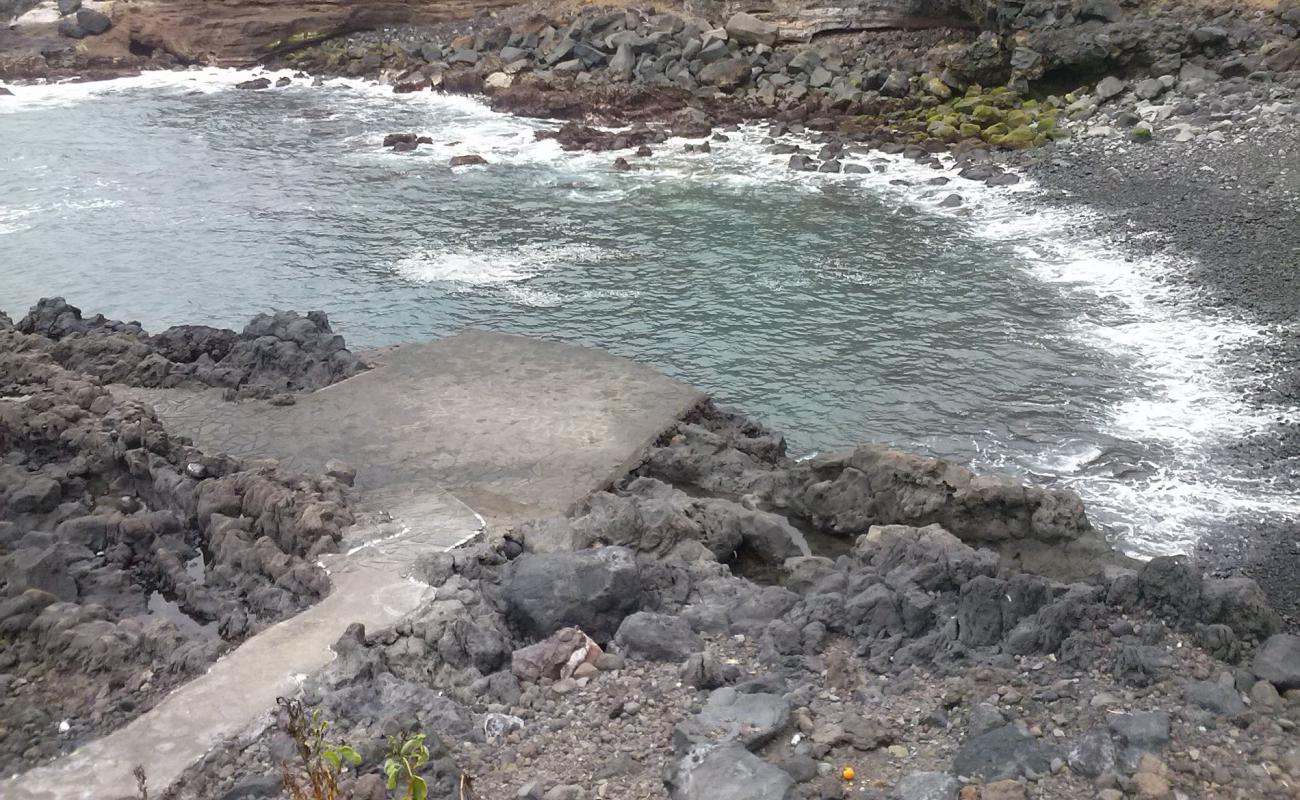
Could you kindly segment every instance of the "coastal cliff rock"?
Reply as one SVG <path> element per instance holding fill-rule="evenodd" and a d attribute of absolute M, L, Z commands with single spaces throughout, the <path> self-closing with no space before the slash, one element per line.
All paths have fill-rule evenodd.
<path fill-rule="evenodd" d="M 63 13 L 55 0 L 33 3 L 22 0 L 0 4 L 0 19 L 10 24 L 0 27 L 0 79 L 28 79 L 74 74 L 84 77 L 105 77 L 144 68 L 194 64 L 228 67 L 250 66 L 287 51 L 354 32 L 372 30 L 386 26 L 431 25 L 470 18 L 516 4 L 513 0 L 295 0 L 273 3 L 244 0 L 115 0 Z"/>
<path fill-rule="evenodd" d="M 0 739 L 0 771 L 39 761 L 91 734 L 114 728 L 147 708 L 173 686 L 199 672 L 233 643 L 321 598 L 331 585 L 316 557 L 333 550 L 351 521 L 345 483 L 331 476 L 312 477 L 291 473 L 270 462 L 249 463 L 204 452 L 169 434 L 150 406 L 116 397 L 97 378 L 59 366 L 47 337 L 15 329 L 0 315 L 0 625 L 1 679 L 8 690 L 0 698 L 6 732 Z M 59 736 L 59 720 L 64 720 L 70 736 Z"/>
<path fill-rule="evenodd" d="M 218 66 L 248 66 L 275 54 L 354 31 L 362 31 L 390 25 L 428 25 L 477 16 L 482 13 L 513 5 L 513 0 L 310 0 L 269 4 L 255 0 L 222 0 L 218 2 L 196 2 L 192 0 L 146 0 L 123 5 L 118 23 L 129 29 L 132 41 L 143 47 L 160 49 L 183 61 Z"/>
<path fill-rule="evenodd" d="M 67 369 L 93 376 L 104 382 L 147 387 L 221 387 L 234 399 L 317 389 L 359 373 L 367 368 L 332 330 L 324 312 L 262 314 L 253 318 L 241 332 L 196 325 L 174 326 L 152 336 L 137 323 L 111 320 L 99 314 L 84 318 L 80 309 L 59 298 L 44 298 L 16 323 L 18 332 L 35 335 L 52 359 Z"/>

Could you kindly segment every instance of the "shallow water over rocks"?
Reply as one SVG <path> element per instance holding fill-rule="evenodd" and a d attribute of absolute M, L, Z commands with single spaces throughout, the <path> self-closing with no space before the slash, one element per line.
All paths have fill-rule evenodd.
<path fill-rule="evenodd" d="M 1086 237 L 1081 218 L 1038 212 L 1027 204 L 1032 188 L 1000 193 L 892 157 L 854 155 L 869 174 L 796 175 L 762 146 L 763 129 L 732 131 L 708 153 L 687 153 L 674 141 L 616 173 L 612 154 L 569 154 L 533 135 L 545 124 L 492 113 L 473 100 L 427 94 L 394 96 L 384 88 L 340 82 L 255 92 L 229 90 L 245 74 L 203 71 L 66 87 L 20 87 L 0 105 L 0 127 L 12 159 L 0 178 L 0 296 L 6 311 L 20 313 L 40 296 L 62 294 L 90 311 L 143 322 L 151 330 L 186 321 L 233 327 L 267 308 L 323 308 L 354 349 L 482 327 L 592 344 L 653 364 L 789 435 L 793 451 L 809 454 L 871 439 L 1075 488 L 1126 547 L 1142 554 L 1182 551 L 1230 518 L 1277 518 L 1298 510 L 1286 487 L 1263 485 L 1217 460 L 1221 445 L 1272 425 L 1270 414 L 1245 405 L 1227 357 L 1261 332 L 1233 321 L 1208 319 L 1162 289 L 1160 264 L 1131 263 Z M 410 130 L 434 139 L 411 154 L 381 148 L 385 133 Z M 451 156 L 483 155 L 486 166 L 448 167 Z M 956 209 L 940 205 L 954 191 L 964 200 Z"/>

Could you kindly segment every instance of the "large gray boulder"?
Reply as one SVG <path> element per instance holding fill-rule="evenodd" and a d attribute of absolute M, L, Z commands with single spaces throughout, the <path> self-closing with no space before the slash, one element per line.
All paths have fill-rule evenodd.
<path fill-rule="evenodd" d="M 727 58 L 707 65 L 700 70 L 697 77 L 702 84 L 713 86 L 725 92 L 734 91 L 748 82 L 751 76 L 751 67 L 749 63 L 741 59 L 735 58 Z"/>
<path fill-rule="evenodd" d="M 788 773 L 756 756 L 738 744 L 725 744 L 718 746 L 702 745 L 693 749 L 678 762 L 667 782 L 672 800 L 791 800 L 794 796 L 794 782 Z"/>
<path fill-rule="evenodd" d="M 763 44 L 769 46 L 774 45 L 777 39 L 778 31 L 777 27 L 758 18 L 751 14 L 743 12 L 737 12 L 725 23 L 725 30 L 731 39 L 742 45 L 751 45 Z"/>
<path fill-rule="evenodd" d="M 506 616 L 511 625 L 524 636 L 539 640 L 565 627 L 577 627 L 600 643 L 608 642 L 626 617 L 640 608 L 642 594 L 639 572 L 633 551 L 623 547 L 605 547 L 580 551 L 521 555 L 512 562 L 504 578 L 504 596 Z"/>
<path fill-rule="evenodd" d="M 702 643 L 686 619 L 678 616 L 646 612 L 638 612 L 624 619 L 614 638 L 614 645 L 617 651 L 630 660 L 677 662 L 683 661 L 693 653 L 702 650 Z"/>
<path fill-rule="evenodd" d="M 990 781 L 1021 777 L 1031 772 L 1042 775 L 1048 773 L 1053 759 L 1059 756 L 1055 748 L 1044 744 L 1015 724 L 996 728 L 984 734 L 968 739 L 954 758 L 953 769 L 958 775 Z"/>
<path fill-rule="evenodd" d="M 1190 704 L 1218 714 L 1233 716 L 1242 713 L 1246 710 L 1246 706 L 1239 693 L 1233 685 L 1206 680 L 1189 683 L 1184 689 L 1184 699 Z"/>
<path fill-rule="evenodd" d="M 53 510 L 61 500 L 62 494 L 59 482 L 45 475 L 32 475 L 21 484 L 14 488 L 8 496 L 6 503 L 10 511 L 17 513 L 45 513 Z"/>
<path fill-rule="evenodd" d="M 1253 664 L 1253 669 L 1258 678 L 1267 681 L 1280 691 L 1300 689 L 1300 636 L 1289 634 L 1278 634 L 1267 639 L 1257 652 Z"/>
<path fill-rule="evenodd" d="M 76 21 L 81 30 L 87 35 L 98 35 L 107 31 L 112 25 L 111 19 L 105 14 L 94 9 L 81 8 L 75 12 Z"/>
<path fill-rule="evenodd" d="M 673 738 L 674 746 L 678 753 L 684 753 L 703 743 L 735 742 L 751 750 L 757 750 L 772 740 L 790 724 L 791 706 L 781 695 L 767 693 L 741 693 L 730 687 L 723 687 L 712 692 L 703 710 L 674 727 Z"/>
<path fill-rule="evenodd" d="M 34 589 L 49 593 L 60 600 L 71 602 L 78 598 L 78 585 L 68 570 L 68 558 L 63 547 L 54 545 L 45 548 L 25 547 L 0 559 L 0 581 L 6 585 L 8 594 L 12 596 L 20 594 L 29 589 Z"/>

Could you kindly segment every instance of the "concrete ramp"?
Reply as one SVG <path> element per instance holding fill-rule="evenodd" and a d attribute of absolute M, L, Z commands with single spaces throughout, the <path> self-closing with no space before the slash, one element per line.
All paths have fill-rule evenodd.
<path fill-rule="evenodd" d="M 428 599 L 429 588 L 406 576 L 420 554 L 453 546 L 482 527 L 476 512 L 499 524 L 567 510 L 624 473 L 659 434 L 704 397 L 700 393 L 649 368 L 597 350 L 502 334 L 474 332 L 428 343 L 402 345 L 372 354 L 373 370 L 284 405 L 224 402 L 219 391 L 114 389 L 153 403 L 171 431 L 192 437 L 203 449 L 247 457 L 275 457 L 300 470 L 319 471 L 327 460 L 338 457 L 356 468 L 362 519 L 349 534 L 344 553 L 325 560 L 333 580 L 332 593 L 314 607 L 253 637 L 133 722 L 59 760 L 0 783 L 2 800 L 101 800 L 134 795 L 133 766 L 144 764 L 155 795 L 226 736 L 248 734 L 266 723 L 277 696 L 292 692 L 299 678 L 324 666 L 333 656 L 330 647 L 354 620 L 373 630 L 390 625 Z"/>
<path fill-rule="evenodd" d="M 375 369 L 299 399 L 295 406 L 276 407 L 264 402 L 223 402 L 218 391 L 125 390 L 153 403 L 171 430 L 191 436 L 202 448 L 243 456 L 272 456 L 303 471 L 320 470 L 329 458 L 339 458 L 355 466 L 368 503 L 401 502 L 434 486 L 442 487 L 495 523 L 564 511 L 627 470 L 650 441 L 704 397 L 699 392 L 648 367 L 598 350 L 508 334 L 474 331 L 431 342 L 406 344 L 366 354 Z"/>

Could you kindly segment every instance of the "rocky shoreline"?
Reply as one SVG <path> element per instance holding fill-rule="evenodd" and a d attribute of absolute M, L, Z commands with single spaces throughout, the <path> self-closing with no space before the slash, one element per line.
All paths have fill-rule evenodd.
<path fill-rule="evenodd" d="M 433 797 L 478 797 L 556 798 L 954 798 L 1293 797 L 1300 773 L 1294 733 L 1300 713 L 1300 639 L 1285 634 L 1253 580 L 1204 578 L 1182 558 L 1161 558 L 1132 567 L 1093 558 L 1094 574 L 1066 582 L 1022 570 L 994 548 L 1015 541 L 1061 546 L 1093 536 L 1076 497 L 971 474 L 953 465 L 870 447 L 810 465 L 788 462 L 778 435 L 707 407 L 669 432 L 628 479 L 572 517 L 538 520 L 422 562 L 419 578 L 439 588 L 437 599 L 389 631 L 352 630 L 336 644 L 337 660 L 305 684 L 303 700 L 332 720 L 337 738 L 357 747 L 363 762 L 342 780 L 345 797 L 383 798 L 377 767 L 390 736 L 424 732 L 432 752 L 423 772 Z M 293 744 L 281 727 L 211 752 L 168 796 L 186 798 L 274 797 L 281 763 L 293 764 Z M 851 543 L 837 558 L 810 554 L 807 536 L 815 532 Z M 758 563 L 763 582 L 742 578 Z"/>
<path fill-rule="evenodd" d="M 57 298 L 42 301 L 15 324 L 0 315 L 0 597 L 0 719 L 0 774 L 28 767 L 126 723 L 248 636 L 303 609 L 329 591 L 329 578 L 314 560 L 334 548 L 352 519 L 347 498 L 351 477 L 345 468 L 317 477 L 294 474 L 270 462 L 253 463 L 200 451 L 183 438 L 169 435 L 151 407 L 116 396 L 107 384 L 219 386 L 235 396 L 293 397 L 284 391 L 325 385 L 354 372 L 360 363 L 331 335 L 324 315 L 283 314 L 255 319 L 242 333 L 190 325 L 150 337 L 135 324 L 81 316 L 80 310 Z"/>
<path fill-rule="evenodd" d="M 544 798 L 836 798 L 1293 797 L 1300 780 L 1300 639 L 1287 633 L 1254 580 L 1206 577 L 1183 557 L 1136 563 L 1113 553 L 1090 524 L 1079 497 L 876 446 L 799 462 L 789 459 L 781 435 L 705 404 L 662 435 L 633 472 L 570 516 L 529 521 L 452 551 L 422 557 L 413 578 L 438 589 L 432 600 L 388 630 L 352 629 L 335 644 L 336 660 L 304 683 L 302 700 L 332 722 L 332 735 L 356 748 L 362 761 L 342 776 L 344 798 L 386 798 L 379 770 L 391 736 L 423 732 L 432 754 L 421 770 L 434 796 Z M 147 406 L 115 397 L 104 379 L 138 376 L 139 346 L 166 348 L 186 327 L 150 337 L 133 325 L 83 316 L 53 299 L 1 332 L 6 493 L 0 497 L 0 634 L 5 638 L 3 770 L 21 769 L 132 718 L 241 638 L 319 598 L 329 581 L 311 560 L 332 548 L 351 522 L 345 466 L 317 478 L 201 452 L 167 433 Z M 297 769 L 292 739 L 274 725 L 214 750 L 163 796 L 230 800 L 279 797 L 284 771 Z M 294 353 L 258 380 L 280 389 L 324 363 L 354 363 L 337 347 L 280 349 L 263 340 L 259 351 Z M 159 591 L 192 620 L 213 620 L 218 636 L 206 639 L 168 619 L 140 623 L 150 591 Z M 227 385 L 229 372 L 177 369 L 177 378 Z M 243 334 L 212 332 L 198 339 L 256 344 L 258 319 Z M 270 319 L 306 321 L 329 338 L 324 315 Z M 199 550 L 205 558 L 201 583 L 185 567 Z"/>
<path fill-rule="evenodd" d="M 386 735 L 427 734 L 431 796 L 463 798 L 467 781 L 481 797 L 559 800 L 600 797 L 953 799 L 1297 797 L 1300 785 L 1300 639 L 1282 632 L 1300 607 L 1294 529 L 1244 524 L 1236 553 L 1203 552 L 1214 576 L 1182 558 L 1135 564 L 1108 551 L 1071 493 L 1038 489 L 875 447 L 792 464 L 778 434 L 707 408 L 666 434 L 639 469 L 574 517 L 535 521 L 425 562 L 418 578 L 439 590 L 435 601 L 389 631 L 351 630 L 331 667 L 308 679 L 303 695 L 363 757 L 344 782 L 345 797 L 380 799 Z M 483 94 L 496 109 L 567 122 L 549 134 L 567 148 L 607 151 L 619 169 L 676 135 L 695 148 L 727 147 L 726 125 L 765 119 L 791 169 L 840 172 L 846 149 L 883 149 L 991 186 L 1034 177 L 1050 202 L 1089 203 L 1136 254 L 1184 254 L 1197 260 L 1185 283 L 1210 312 L 1243 313 L 1279 329 L 1268 346 L 1282 374 L 1262 376 L 1251 396 L 1262 405 L 1295 398 L 1294 287 L 1295 231 L 1275 212 L 1295 205 L 1300 5 L 1165 7 L 1093 1 L 940 5 L 928 22 L 887 9 L 873 17 L 821 18 L 808 6 L 779 6 L 763 18 L 720 3 L 693 14 L 602 8 L 554 13 L 528 5 L 440 25 L 279 30 L 246 60 L 300 71 L 389 81 L 396 90 Z M 346 469 L 316 478 L 200 452 L 167 434 L 147 406 L 116 400 L 104 384 L 222 387 L 232 400 L 255 396 L 286 401 L 363 369 L 319 315 L 259 317 L 242 334 L 188 325 L 155 335 L 51 301 L 14 326 L 0 317 L 0 443 L 7 454 L 0 506 L 1 771 L 23 768 L 132 718 L 244 636 L 316 599 L 329 585 L 311 559 L 334 544 L 349 521 Z M 275 727 L 211 752 L 167 796 L 223 799 L 277 797 L 293 744 Z M 82 44 L 55 59 L 0 59 L 5 79 L 101 75 L 199 60 L 174 39 L 110 16 L 124 54 L 100 54 Z M 1285 431 L 1226 454 L 1287 480 L 1296 438 Z M 218 635 L 208 638 L 167 619 L 140 622 L 155 590 Z M 809 134 L 812 148 L 777 141 L 785 133 Z M 203 552 L 202 584 L 185 568 Z"/>

